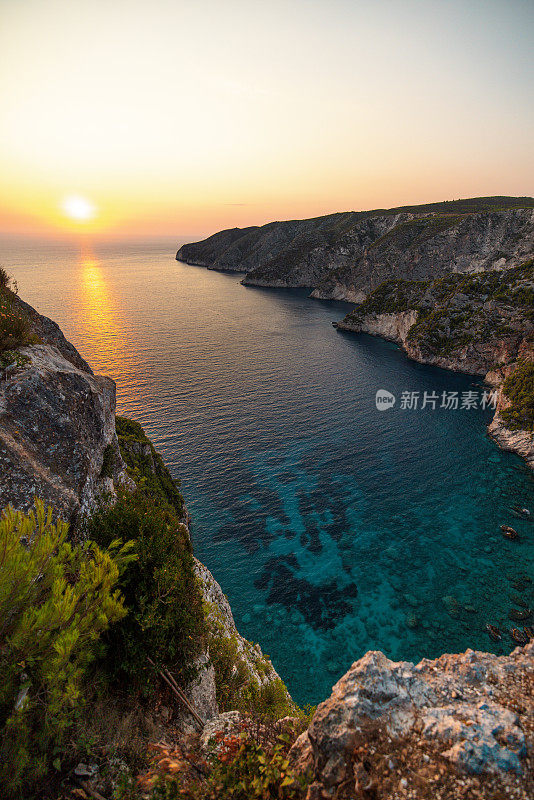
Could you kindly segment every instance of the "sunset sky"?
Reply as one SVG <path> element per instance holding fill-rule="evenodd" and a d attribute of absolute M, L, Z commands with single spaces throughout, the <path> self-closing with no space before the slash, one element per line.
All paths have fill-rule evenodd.
<path fill-rule="evenodd" d="M 525 0 L 268 0 L 0 0 L 0 232 L 68 235 L 86 230 L 96 236 L 201 235 L 226 227 L 260 224 L 270 220 L 472 196 L 534 194 L 534 2 Z"/>

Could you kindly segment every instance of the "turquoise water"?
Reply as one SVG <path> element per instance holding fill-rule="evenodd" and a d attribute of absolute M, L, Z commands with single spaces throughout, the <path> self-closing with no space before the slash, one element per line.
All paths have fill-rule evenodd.
<path fill-rule="evenodd" d="M 238 277 L 174 262 L 175 241 L 87 248 L 82 256 L 74 248 L 5 242 L 0 260 L 18 278 L 21 296 L 55 319 L 93 367 L 117 380 L 119 410 L 140 420 L 182 484 L 190 512 L 196 553 L 211 569 L 229 598 L 240 631 L 266 651 L 300 703 L 322 700 L 350 664 L 369 649 L 380 649 L 393 659 L 418 659 L 475 647 L 507 653 L 513 644 L 508 634 L 496 645 L 483 629 L 488 621 L 509 630 L 508 612 L 520 602 L 534 604 L 533 587 L 522 578 L 532 574 L 534 523 L 514 518 L 510 509 L 517 503 L 534 508 L 532 477 L 519 458 L 499 450 L 484 432 L 492 412 L 479 410 L 402 410 L 398 400 L 393 409 L 379 413 L 375 405 L 375 391 L 384 388 L 400 398 L 402 391 L 480 391 L 479 380 L 410 362 L 396 346 L 371 337 L 336 332 L 331 323 L 346 314 L 346 304 L 311 301 L 303 291 L 280 291 L 240 286 Z M 502 523 L 510 523 L 522 533 L 520 542 L 505 541 L 498 528 Z"/>

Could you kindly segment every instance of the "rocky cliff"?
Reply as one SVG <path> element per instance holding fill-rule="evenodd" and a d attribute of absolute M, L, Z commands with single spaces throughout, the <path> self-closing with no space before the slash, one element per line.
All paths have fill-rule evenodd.
<path fill-rule="evenodd" d="M 534 246 L 534 199 L 528 198 L 494 197 L 363 212 L 347 212 L 301 221 L 274 222 L 263 226 L 222 231 L 200 242 L 183 245 L 175 256 L 178 260 L 215 269 L 247 272 L 243 283 L 262 286 L 311 288 L 313 297 L 361 302 L 366 294 L 385 280 L 395 277 L 416 280 L 440 276 L 452 271 L 466 273 L 516 266 L 531 254 Z"/>
<path fill-rule="evenodd" d="M 534 790 L 534 778 L 532 757 L 534 706 L 534 643 L 504 658 L 469 650 L 461 655 L 444 655 L 435 661 L 425 660 L 416 665 L 406 662 L 393 663 L 380 652 L 370 652 L 354 664 L 334 687 L 331 697 L 319 706 L 309 728 L 294 744 L 290 756 L 299 771 L 309 769 L 314 777 L 308 798 L 370 798 L 388 800 L 394 798 L 531 797 Z"/>
<path fill-rule="evenodd" d="M 531 259 L 516 267 L 469 276 L 455 274 L 429 281 L 390 280 L 383 283 L 336 326 L 343 330 L 368 333 L 399 343 L 411 359 L 444 368 L 482 376 L 499 392 L 496 413 L 488 431 L 501 446 L 520 454 L 530 466 L 534 466 L 534 443 L 530 411 L 513 425 L 506 419 L 514 409 L 505 391 L 507 377 L 511 382 L 518 364 L 534 364 L 534 263 Z M 531 391 L 525 383 L 523 394 Z"/>
<path fill-rule="evenodd" d="M 29 318 L 36 344 L 19 348 L 17 358 L 0 370 L 0 509 L 10 503 L 23 510 L 31 507 L 36 496 L 45 499 L 66 519 L 75 519 L 90 509 L 102 493 L 114 493 L 117 485 L 130 482 L 119 454 L 115 427 L 115 384 L 111 379 L 95 375 L 75 349 L 64 337 L 57 325 L 14 296 L 12 300 L 18 310 Z M 109 458 L 112 453 L 118 454 L 116 459 Z"/>

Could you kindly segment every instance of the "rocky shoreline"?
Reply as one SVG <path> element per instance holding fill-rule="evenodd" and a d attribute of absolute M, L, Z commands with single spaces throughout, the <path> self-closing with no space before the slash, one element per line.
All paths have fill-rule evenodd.
<path fill-rule="evenodd" d="M 451 272 L 465 274 L 517 266 L 532 254 L 534 243 L 534 198 L 493 197 L 454 201 L 384 210 L 339 213 L 313 219 L 275 222 L 259 227 L 237 228 L 218 232 L 202 241 L 185 244 L 177 251 L 176 258 L 186 263 L 226 271 L 247 273 L 242 281 L 245 285 L 284 288 L 307 287 L 314 298 L 360 302 L 383 281 L 393 278 L 424 280 L 441 276 Z"/>
<path fill-rule="evenodd" d="M 450 370 L 480 376 L 498 393 L 495 415 L 487 431 L 498 445 L 521 456 L 530 468 L 534 467 L 534 438 L 531 430 L 510 428 L 503 416 L 511 405 L 503 389 L 504 381 L 513 375 L 518 364 L 534 362 L 534 321 L 531 314 L 534 282 L 534 265 L 531 259 L 519 267 L 486 275 L 482 274 L 468 278 L 456 275 L 427 282 L 395 281 L 386 282 L 373 292 L 340 322 L 333 324 L 340 330 L 377 336 L 398 344 L 412 360 Z"/>

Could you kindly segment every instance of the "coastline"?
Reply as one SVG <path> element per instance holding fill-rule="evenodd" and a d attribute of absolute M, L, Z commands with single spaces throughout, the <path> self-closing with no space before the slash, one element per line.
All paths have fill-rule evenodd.
<path fill-rule="evenodd" d="M 417 320 L 417 311 L 405 311 L 396 313 L 380 314 L 366 317 L 359 325 L 349 324 L 343 321 L 333 323 L 335 329 L 351 333 L 365 333 L 397 344 L 406 354 L 408 358 L 419 363 L 438 367 L 452 371 L 482 377 L 484 382 L 498 391 L 497 405 L 494 416 L 487 428 L 488 434 L 501 449 L 517 454 L 526 462 L 527 466 L 534 470 L 534 435 L 525 430 L 512 430 L 506 426 L 500 412 L 510 405 L 502 390 L 504 380 L 512 370 L 509 365 L 501 368 L 486 369 L 482 362 L 470 359 L 466 351 L 463 358 L 451 358 L 423 355 L 420 348 L 409 343 L 407 338 L 410 330 Z"/>

